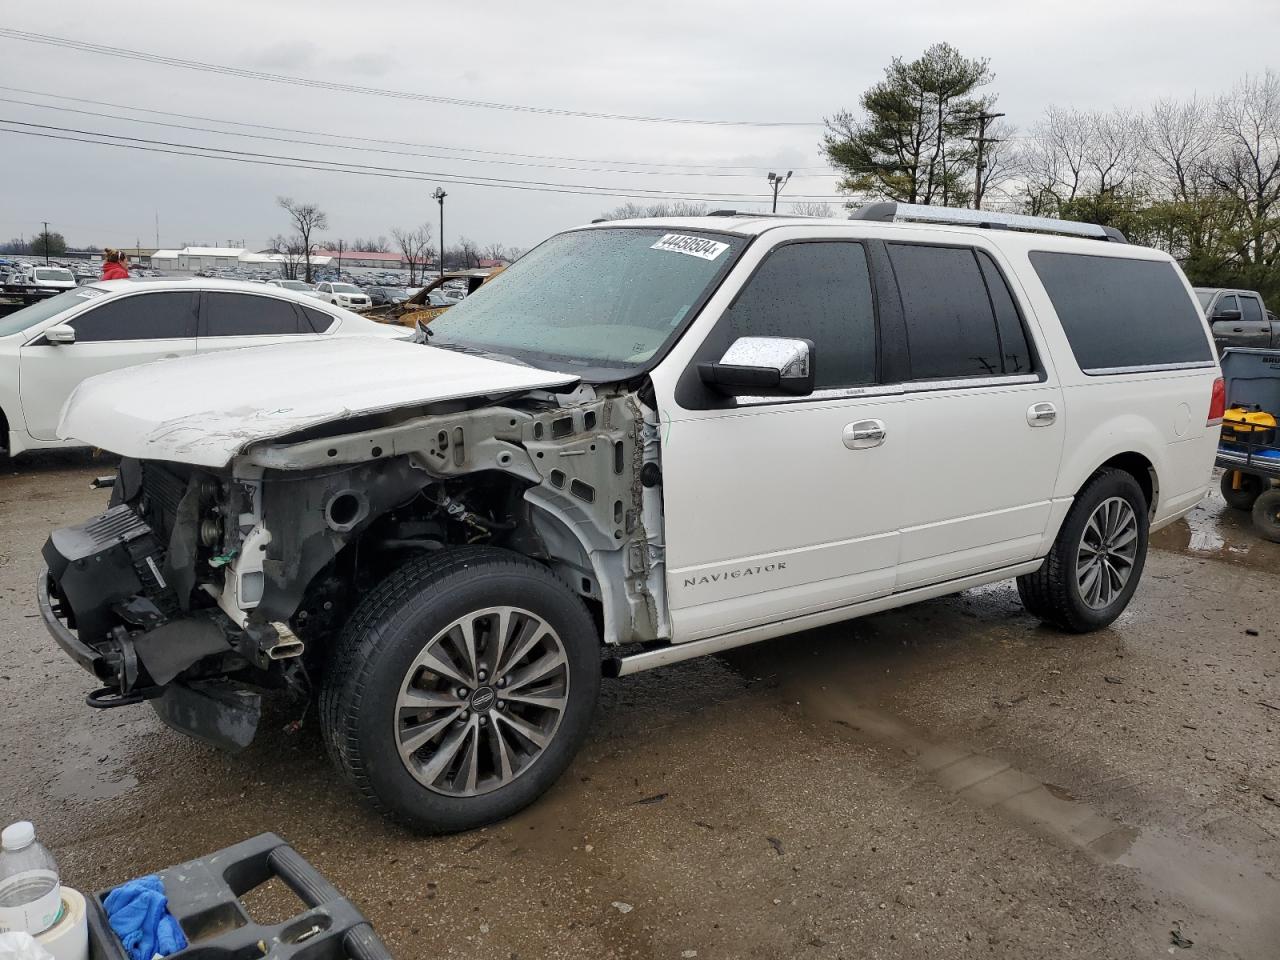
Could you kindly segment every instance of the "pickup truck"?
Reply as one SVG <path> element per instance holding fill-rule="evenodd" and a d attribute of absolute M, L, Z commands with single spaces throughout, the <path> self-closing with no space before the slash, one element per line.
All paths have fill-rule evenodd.
<path fill-rule="evenodd" d="M 1213 337 L 1219 351 L 1227 347 L 1249 347 L 1272 348 L 1280 347 L 1280 320 L 1266 308 L 1260 295 L 1256 292 L 1247 290 L 1215 288 L 1196 288 L 1195 292 L 1210 323 Z"/>

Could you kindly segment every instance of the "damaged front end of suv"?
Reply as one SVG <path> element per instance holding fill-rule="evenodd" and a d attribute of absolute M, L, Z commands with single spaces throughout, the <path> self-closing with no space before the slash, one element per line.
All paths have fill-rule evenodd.
<path fill-rule="evenodd" d="M 227 749 L 251 742 L 259 719 L 261 691 L 283 689 L 305 703 L 333 642 L 361 598 L 412 556 L 482 543 L 540 560 L 597 610 L 606 643 L 623 643 L 665 636 L 661 536 L 647 526 L 641 477 L 646 460 L 657 463 L 656 420 L 634 392 L 577 387 L 568 394 L 537 390 L 498 406 L 480 405 L 352 432 L 286 439 L 258 446 L 220 469 L 127 457 L 121 462 L 107 511 L 79 525 L 54 531 L 43 549 L 48 569 L 38 588 L 41 606 L 62 647 L 105 684 L 89 696 L 90 705 L 104 708 L 148 700 L 167 724 Z"/>
<path fill-rule="evenodd" d="M 227 350 L 120 371 L 88 380 L 67 401 L 60 432 L 123 457 L 105 514 L 51 534 L 38 599 L 52 635 L 102 686 L 88 698 L 96 708 L 149 702 L 169 726 L 223 747 L 242 748 L 253 740 L 266 692 L 293 697 L 298 718 L 314 702 L 329 755 L 350 782 L 380 809 L 416 827 L 434 831 L 464 829 L 508 816 L 553 784 L 588 734 L 608 649 L 671 642 L 665 565 L 658 406 L 650 373 L 724 277 L 748 240 L 724 233 L 674 234 L 647 226 L 589 228 L 554 236 L 429 326 L 422 344 L 356 339 Z"/>

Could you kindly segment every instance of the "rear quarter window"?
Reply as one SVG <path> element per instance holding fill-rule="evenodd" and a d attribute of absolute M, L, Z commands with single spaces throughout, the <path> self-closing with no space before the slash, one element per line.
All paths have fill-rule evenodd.
<path fill-rule="evenodd" d="M 1078 365 L 1087 373 L 1104 373 L 1116 369 L 1191 363 L 1212 363 L 1213 357 L 1200 315 L 1172 262 L 1036 251 L 1029 256 L 1061 322 Z"/>

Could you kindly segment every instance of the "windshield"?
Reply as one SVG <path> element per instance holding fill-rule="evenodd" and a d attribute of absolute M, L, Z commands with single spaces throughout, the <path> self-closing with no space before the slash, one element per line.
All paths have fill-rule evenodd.
<path fill-rule="evenodd" d="M 549 239 L 431 323 L 433 342 L 469 345 L 515 356 L 530 354 L 596 366 L 623 368 L 644 364 L 674 335 L 688 315 L 724 274 L 746 243 L 746 238 L 718 234 L 678 233 L 658 228 L 602 228 L 564 233 Z"/>
<path fill-rule="evenodd" d="M 283 280 L 278 282 L 281 287 L 292 290 L 307 291 L 311 289 L 308 285 L 301 281 L 293 280 Z"/>
<path fill-rule="evenodd" d="M 333 292 L 337 293 L 358 294 L 363 292 L 358 288 L 352 284 L 340 283 L 333 283 L 332 288 Z"/>
<path fill-rule="evenodd" d="M 1196 291 L 1196 295 L 1201 305 L 1202 309 L 1207 309 L 1214 296 L 1215 291 Z"/>
<path fill-rule="evenodd" d="M 36 280 L 53 281 L 72 281 L 74 278 L 70 270 L 62 268 L 37 268 L 34 272 Z"/>
<path fill-rule="evenodd" d="M 23 309 L 4 317 L 0 317 L 0 337 L 8 336 L 27 329 L 71 307 L 103 295 L 104 291 L 93 287 L 83 286 L 39 301 Z"/>

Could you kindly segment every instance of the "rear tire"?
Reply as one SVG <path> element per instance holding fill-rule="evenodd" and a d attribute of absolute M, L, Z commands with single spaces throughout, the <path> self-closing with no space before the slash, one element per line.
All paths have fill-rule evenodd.
<path fill-rule="evenodd" d="M 1252 519 L 1254 527 L 1261 536 L 1268 541 L 1280 543 L 1280 489 L 1270 489 L 1260 494 L 1252 506 Z"/>
<path fill-rule="evenodd" d="M 601 680 L 600 643 L 594 624 L 583 602 L 546 568 L 514 552 L 489 548 L 459 548 L 423 557 L 398 569 L 361 602 L 338 641 L 326 672 L 320 702 L 324 735 L 332 759 L 350 781 L 378 810 L 415 829 L 433 833 L 463 831 L 506 818 L 533 802 L 559 778 L 587 736 Z"/>
<path fill-rule="evenodd" d="M 1101 629 L 1114 621 L 1127 606 L 1139 582 L 1145 561 L 1149 528 L 1147 501 L 1139 484 L 1129 473 L 1116 469 L 1105 469 L 1094 475 L 1077 496 L 1041 569 L 1016 579 L 1019 593 L 1027 612 L 1068 632 L 1082 633 Z"/>
<path fill-rule="evenodd" d="M 1220 484 L 1221 493 L 1228 506 L 1241 511 L 1250 511 L 1258 498 L 1267 488 L 1268 484 L 1261 476 L 1247 472 L 1228 469 L 1223 473 Z M 1239 472 L 1240 484 L 1238 490 L 1233 484 L 1233 476 Z"/>

